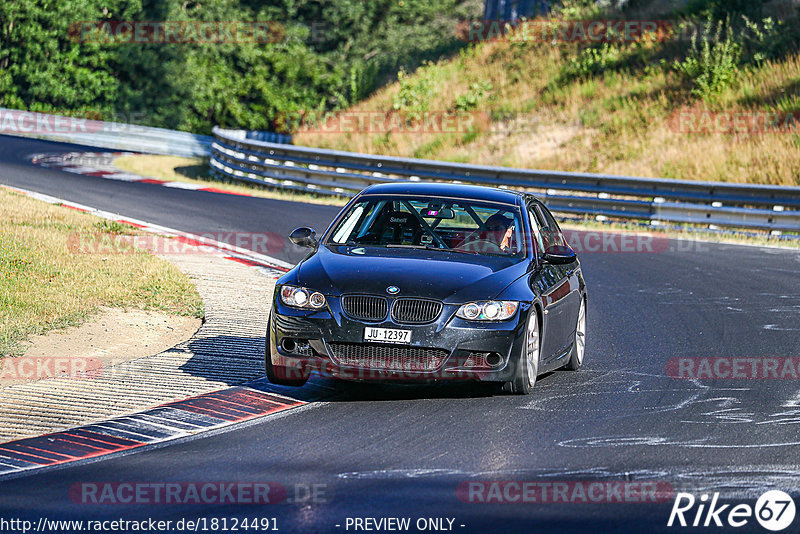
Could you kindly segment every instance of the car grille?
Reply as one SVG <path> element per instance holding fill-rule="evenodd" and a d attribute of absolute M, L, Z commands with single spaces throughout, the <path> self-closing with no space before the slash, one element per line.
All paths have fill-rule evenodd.
<path fill-rule="evenodd" d="M 332 356 L 336 363 L 343 366 L 396 371 L 433 371 L 440 368 L 449 354 L 447 350 L 373 344 L 354 344 L 332 343 L 328 345 Z"/>
<path fill-rule="evenodd" d="M 401 298 L 396 301 L 392 308 L 392 317 L 396 322 L 410 324 L 422 324 L 434 321 L 440 314 L 443 306 L 441 302 L 432 300 L 420 299 Z"/>
<path fill-rule="evenodd" d="M 382 321 L 386 318 L 388 311 L 388 303 L 386 299 L 382 297 L 361 295 L 346 295 L 342 297 L 342 307 L 345 313 L 349 316 L 356 319 L 371 321 Z"/>

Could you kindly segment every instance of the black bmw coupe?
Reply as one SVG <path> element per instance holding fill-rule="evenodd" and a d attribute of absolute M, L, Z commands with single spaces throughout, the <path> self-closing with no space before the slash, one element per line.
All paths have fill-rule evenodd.
<path fill-rule="evenodd" d="M 275 384 L 303 386 L 312 371 L 357 381 L 474 380 L 498 382 L 507 393 L 528 394 L 541 374 L 558 368 L 579 369 L 584 359 L 586 324 L 586 289 L 579 262 L 547 207 L 531 195 L 515 191 L 463 185 L 418 182 L 374 185 L 364 190 L 347 204 L 320 239 L 311 228 L 298 228 L 289 237 L 294 244 L 312 249 L 307 257 L 277 281 L 266 337 L 265 358 L 266 375 Z"/>

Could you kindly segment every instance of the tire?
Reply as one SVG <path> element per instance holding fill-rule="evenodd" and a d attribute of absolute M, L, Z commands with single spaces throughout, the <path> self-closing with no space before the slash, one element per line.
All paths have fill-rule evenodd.
<path fill-rule="evenodd" d="M 575 334 L 575 338 L 569 360 L 564 367 L 569 370 L 576 371 L 582 366 L 585 353 L 586 327 L 586 300 L 582 298 L 578 316 Z"/>
<path fill-rule="evenodd" d="M 540 326 L 538 316 L 535 308 L 531 308 L 531 312 L 527 322 L 525 334 L 525 340 L 519 353 L 519 357 L 516 362 L 516 367 L 513 379 L 503 385 L 502 391 L 512 394 L 526 395 L 531 392 L 535 384 L 538 374 L 541 344 Z"/>
<path fill-rule="evenodd" d="M 294 387 L 301 387 L 306 383 L 309 377 L 309 373 L 304 373 L 303 378 L 286 378 L 296 372 L 285 367 L 273 365 L 271 360 L 270 339 L 271 330 L 273 322 L 273 313 L 270 312 L 268 324 L 265 339 L 265 372 L 268 379 L 272 384 Z"/>

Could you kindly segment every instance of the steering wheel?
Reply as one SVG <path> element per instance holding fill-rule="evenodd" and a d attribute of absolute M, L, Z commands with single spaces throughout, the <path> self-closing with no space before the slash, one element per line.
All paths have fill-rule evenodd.
<path fill-rule="evenodd" d="M 493 253 L 501 253 L 503 252 L 500 246 L 493 241 L 484 239 L 478 239 L 461 244 L 457 247 L 458 249 L 472 252 Z"/>

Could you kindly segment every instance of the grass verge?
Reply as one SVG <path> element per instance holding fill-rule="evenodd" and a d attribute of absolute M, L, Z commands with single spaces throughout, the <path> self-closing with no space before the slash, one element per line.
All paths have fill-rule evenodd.
<path fill-rule="evenodd" d="M 141 250 L 128 248 L 123 244 L 114 245 L 114 239 L 105 239 L 103 244 L 120 247 L 111 254 L 77 253 L 75 245 L 83 238 L 94 240 L 119 234 L 132 234 L 138 232 L 135 228 L 39 201 L 0 188 L 0 355 L 19 355 L 22 351 L 21 342 L 31 335 L 42 334 L 52 330 L 80 324 L 102 307 L 134 308 L 197 317 L 203 317 L 203 303 L 196 289 L 187 276 L 165 261 Z"/>

